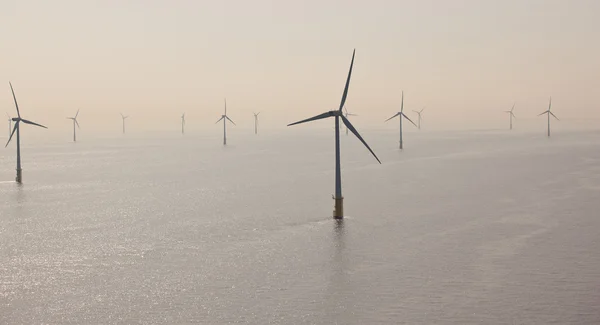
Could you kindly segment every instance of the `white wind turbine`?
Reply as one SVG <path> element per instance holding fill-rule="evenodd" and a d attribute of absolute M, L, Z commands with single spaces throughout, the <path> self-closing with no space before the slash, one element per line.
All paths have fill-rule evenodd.
<path fill-rule="evenodd" d="M 261 113 L 259 112 L 257 113 L 253 113 L 254 115 L 255 132 L 256 135 L 257 133 L 258 117 L 258 115 Z"/>
<path fill-rule="evenodd" d="M 419 111 L 414 110 L 412 111 L 418 114 L 418 127 L 419 131 L 421 128 L 422 112 L 424 111 L 425 107 L 423 108 Z"/>
<path fill-rule="evenodd" d="M 386 122 L 396 117 L 397 116 L 399 116 L 400 135 L 399 138 L 399 147 L 402 151 L 403 147 L 403 143 L 402 122 L 402 118 L 404 117 L 414 125 L 417 126 L 414 122 L 403 113 L 403 90 L 402 92 L 401 111 L 389 118 L 384 122 Z"/>
<path fill-rule="evenodd" d="M 335 196 L 334 194 L 335 205 L 333 213 L 333 217 L 336 219 L 343 219 L 343 200 L 341 182 L 340 148 L 339 129 L 339 120 L 341 119 L 346 126 L 367 148 L 373 155 L 379 163 L 381 163 L 375 154 L 346 117 L 344 115 L 342 111 L 346 100 L 354 61 L 355 51 L 353 51 L 352 59 L 339 109 L 323 113 L 313 117 L 290 124 L 288 126 L 294 125 L 302 123 L 326 118 L 331 117 L 335 117 Z"/>
<path fill-rule="evenodd" d="M 184 134 L 185 120 L 185 113 L 183 113 L 181 117 L 182 122 L 181 129 L 182 134 Z"/>
<path fill-rule="evenodd" d="M 73 120 L 73 141 L 76 142 L 76 125 L 78 129 L 80 127 L 78 123 L 77 118 L 79 112 L 79 108 L 75 116 L 73 117 L 67 117 L 67 119 L 69 119 Z"/>
<path fill-rule="evenodd" d="M 125 134 L 125 119 L 129 117 L 130 116 L 126 116 L 121 113 L 120 114 L 122 118 L 122 133 Z"/>
<path fill-rule="evenodd" d="M 349 113 L 345 105 L 344 108 L 344 115 L 347 119 L 350 116 L 357 116 L 357 114 Z M 346 126 L 346 135 L 348 135 L 348 129 Z"/>
<path fill-rule="evenodd" d="M 540 116 L 544 114 L 547 114 L 548 124 L 547 136 L 550 137 L 550 115 L 552 115 L 555 119 L 559 120 L 551 111 L 551 96 L 549 102 L 549 106 L 548 110 L 541 113 L 537 116 Z"/>
<path fill-rule="evenodd" d="M 221 117 L 215 124 L 216 124 L 222 120 L 223 120 L 223 132 L 224 137 L 223 140 L 223 144 L 226 145 L 226 121 L 228 120 L 234 125 L 236 125 L 227 115 L 226 98 L 224 102 L 225 104 L 224 113 Z"/>
<path fill-rule="evenodd" d="M 22 183 L 22 170 L 21 166 L 20 143 L 20 123 L 22 122 L 26 124 L 29 124 L 45 128 L 48 128 L 44 126 L 31 121 L 27 120 L 21 118 L 19 109 L 15 94 L 11 83 L 9 83 L 15 104 L 17 113 L 17 117 L 11 119 L 15 122 L 14 127 L 6 144 L 5 147 L 7 147 L 16 131 L 17 137 L 16 136 L 17 147 L 17 166 L 16 170 L 17 174 L 15 179 L 17 183 Z"/>
<path fill-rule="evenodd" d="M 510 118 L 510 130 L 514 129 L 513 128 L 513 118 L 517 119 L 516 118 L 516 117 L 513 112 L 513 111 L 515 107 L 516 103 L 514 103 L 511 109 L 512 110 L 508 110 L 504 112 L 507 113 L 508 113 Z"/>

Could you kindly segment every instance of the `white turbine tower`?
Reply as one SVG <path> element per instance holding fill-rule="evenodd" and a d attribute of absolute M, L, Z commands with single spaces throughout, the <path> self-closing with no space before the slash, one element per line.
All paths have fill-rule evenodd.
<path fill-rule="evenodd" d="M 76 142 L 76 125 L 78 129 L 80 127 L 78 123 L 77 118 L 79 112 L 79 108 L 75 116 L 73 117 L 67 117 L 67 119 L 69 119 L 73 120 L 73 141 Z"/>
<path fill-rule="evenodd" d="M 414 125 L 417 126 L 414 122 L 403 113 L 403 90 L 402 92 L 401 111 L 396 114 L 385 121 L 386 122 L 396 117 L 397 116 L 399 116 L 399 124 L 400 130 L 399 143 L 399 147 L 402 151 L 403 147 L 402 118 L 404 117 Z"/>
<path fill-rule="evenodd" d="M 182 122 L 180 123 L 182 123 L 181 126 L 181 133 L 184 134 L 185 120 L 185 113 L 183 113 L 181 117 Z"/>
<path fill-rule="evenodd" d="M 414 110 L 412 111 L 418 114 L 418 128 L 420 131 L 421 127 L 422 113 L 423 112 L 425 108 L 423 108 L 419 111 Z"/>
<path fill-rule="evenodd" d="M 349 113 L 345 105 L 344 108 L 344 114 L 347 119 L 350 116 L 358 116 L 355 114 Z M 348 129 L 346 126 L 346 135 L 348 135 Z"/>
<path fill-rule="evenodd" d="M 17 183 L 22 183 L 22 170 L 21 166 L 20 143 L 20 123 L 22 122 L 26 124 L 29 124 L 45 128 L 48 128 L 44 126 L 31 121 L 27 120 L 21 118 L 19 109 L 15 94 L 11 83 L 9 83 L 15 104 L 17 113 L 17 117 L 11 119 L 15 122 L 14 127 L 6 144 L 5 147 L 7 147 L 16 131 L 17 137 L 16 136 L 17 147 L 17 166 L 16 170 L 17 174 L 15 179 Z"/>
<path fill-rule="evenodd" d="M 257 113 L 253 113 L 254 115 L 255 132 L 256 135 L 257 133 L 258 117 L 258 115 L 261 113 L 259 112 Z"/>
<path fill-rule="evenodd" d="M 550 115 L 552 115 L 555 119 L 559 120 L 551 111 L 551 96 L 549 102 L 549 106 L 548 110 L 541 113 L 537 116 L 540 116 L 544 114 L 547 114 L 548 123 L 548 127 L 547 136 L 550 137 Z"/>
<path fill-rule="evenodd" d="M 130 116 L 126 116 L 121 113 L 120 114 L 122 118 L 122 133 L 125 134 L 125 119 L 129 117 Z"/>
<path fill-rule="evenodd" d="M 223 145 L 226 145 L 226 121 L 228 120 L 234 125 L 236 125 L 227 115 L 226 98 L 224 102 L 225 104 L 224 113 L 221 117 L 215 124 L 216 124 L 222 120 L 223 120 L 223 134 L 224 136 L 223 141 Z"/>
<path fill-rule="evenodd" d="M 513 112 L 514 108 L 516 104 L 517 103 L 514 103 L 511 109 L 511 110 L 504 111 L 506 112 L 504 113 L 508 113 L 510 118 L 510 128 L 508 129 L 512 130 L 513 128 L 513 118 L 517 119 Z"/>
<path fill-rule="evenodd" d="M 340 157 L 339 120 L 341 119 L 346 126 L 367 148 L 373 155 L 379 163 L 381 163 L 375 154 L 346 117 L 344 115 L 342 110 L 346 100 L 354 61 L 355 51 L 353 51 L 352 59 L 339 109 L 326 112 L 316 116 L 287 125 L 289 126 L 302 123 L 326 118 L 331 117 L 335 117 L 335 193 L 334 197 L 335 203 L 335 207 L 333 213 L 333 217 L 336 219 L 343 219 L 343 200 L 341 182 L 341 172 Z"/>

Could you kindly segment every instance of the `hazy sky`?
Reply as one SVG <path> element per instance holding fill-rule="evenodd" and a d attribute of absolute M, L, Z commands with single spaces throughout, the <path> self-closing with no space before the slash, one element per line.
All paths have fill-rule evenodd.
<path fill-rule="evenodd" d="M 244 128 L 253 124 L 252 111 L 262 111 L 262 127 L 276 127 L 338 107 L 353 47 L 358 51 L 347 104 L 360 117 L 355 118 L 357 127 L 397 127 L 381 123 L 399 109 L 401 89 L 405 91 L 406 110 L 427 107 L 425 117 L 430 128 L 505 127 L 506 119 L 502 112 L 517 101 L 516 116 L 526 120 L 546 109 L 549 95 L 553 96 L 553 110 L 566 121 L 600 117 L 596 98 L 600 87 L 600 0 L 513 0 L 495 1 L 439 0 L 391 1 L 317 0 L 160 1 L 154 0 L 52 1 L 0 0 L 0 106 L 12 115 L 14 110 L 8 82 L 12 80 L 24 117 L 49 125 L 49 132 L 69 132 L 70 122 L 64 119 L 81 107 L 81 124 L 89 132 L 119 133 L 120 127 L 119 111 L 131 116 L 129 130 L 177 129 L 181 112 L 187 112 L 189 129 L 211 129 L 222 112 L 224 96 L 228 99 L 229 116 Z M 328 127 L 327 121 L 313 127 Z"/>

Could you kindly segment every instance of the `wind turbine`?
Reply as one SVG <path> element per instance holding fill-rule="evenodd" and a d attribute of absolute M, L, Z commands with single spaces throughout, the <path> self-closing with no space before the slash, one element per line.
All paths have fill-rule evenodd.
<path fill-rule="evenodd" d="M 421 119 L 422 119 L 421 115 L 425 108 L 423 108 L 419 111 L 414 110 L 412 111 L 418 114 L 418 128 L 420 131 L 421 127 Z"/>
<path fill-rule="evenodd" d="M 547 111 L 541 113 L 537 116 L 540 116 L 544 114 L 547 114 L 548 122 L 548 132 L 547 134 L 549 138 L 550 136 L 550 115 L 551 115 L 558 120 L 559 120 L 551 111 L 551 96 L 549 102 L 549 107 Z"/>
<path fill-rule="evenodd" d="M 514 129 L 513 128 L 513 117 L 516 118 L 516 117 L 513 112 L 514 108 L 516 104 L 516 103 L 512 106 L 511 110 L 506 111 L 504 112 L 509 113 L 510 119 L 510 130 Z"/>
<path fill-rule="evenodd" d="M 185 118 L 185 113 L 183 113 L 181 117 L 182 121 L 181 131 L 183 135 L 184 134 Z"/>
<path fill-rule="evenodd" d="M 125 119 L 129 117 L 130 116 L 124 116 L 121 112 L 120 114 L 122 117 L 122 133 L 125 134 Z"/>
<path fill-rule="evenodd" d="M 335 117 L 335 193 L 334 197 L 335 203 L 333 214 L 333 219 L 343 219 L 343 200 L 341 182 L 340 148 L 339 129 L 339 120 L 341 119 L 346 126 L 367 148 L 373 155 L 378 162 L 381 163 L 375 154 L 346 117 L 344 115 L 342 111 L 345 103 L 348 91 L 353 65 L 355 53 L 354 49 L 350 67 L 344 90 L 339 109 L 326 112 L 313 117 L 296 122 L 288 125 L 289 126 L 330 117 Z"/>
<path fill-rule="evenodd" d="M 347 119 L 349 115 L 350 116 L 358 116 L 355 114 L 349 113 L 345 105 L 344 107 L 344 114 Z M 348 135 L 348 129 L 346 126 L 346 135 Z"/>
<path fill-rule="evenodd" d="M 402 118 L 404 117 L 414 125 L 417 127 L 418 126 L 403 113 L 403 90 L 402 92 L 402 98 L 401 107 L 401 111 L 396 114 L 385 121 L 386 122 L 396 117 L 397 116 L 399 116 L 400 135 L 399 138 L 399 147 L 402 151 L 403 147 L 402 128 Z"/>
<path fill-rule="evenodd" d="M 221 117 L 215 124 L 216 124 L 222 120 L 223 120 L 224 134 L 223 132 L 224 137 L 223 140 L 223 144 L 226 145 L 226 121 L 229 120 L 232 124 L 236 125 L 227 115 L 226 102 L 226 98 L 224 102 L 225 104 L 224 113 Z"/>
<path fill-rule="evenodd" d="M 20 143 L 20 122 L 46 128 L 48 128 L 44 126 L 31 121 L 27 120 L 21 118 L 15 94 L 11 83 L 9 83 L 15 104 L 17 113 L 17 117 L 11 119 L 15 122 L 13 130 L 5 146 L 7 147 L 16 131 L 17 136 L 16 140 L 17 144 L 17 166 L 16 170 L 17 174 L 15 179 L 17 183 L 22 183 L 22 170 L 21 166 Z"/>
<path fill-rule="evenodd" d="M 254 115 L 255 132 L 256 135 L 257 133 L 258 117 L 258 115 L 261 113 L 259 112 L 257 113 L 253 113 Z"/>
<path fill-rule="evenodd" d="M 76 125 L 78 129 L 80 127 L 78 123 L 77 118 L 79 112 L 79 108 L 75 116 L 73 117 L 67 117 L 67 119 L 69 119 L 73 120 L 73 141 L 76 142 L 76 129 L 75 127 Z"/>
<path fill-rule="evenodd" d="M 11 116 L 7 113 L 6 113 L 8 118 L 9 126 L 8 131 L 8 135 L 10 136 L 12 129 L 12 120 Z"/>

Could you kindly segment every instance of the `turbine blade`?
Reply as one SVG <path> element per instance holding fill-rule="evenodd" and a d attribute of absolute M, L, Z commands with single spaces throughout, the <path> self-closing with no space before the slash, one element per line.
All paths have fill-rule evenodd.
<path fill-rule="evenodd" d="M 424 111 L 425 107 L 421 109 L 419 113 L 422 113 Z"/>
<path fill-rule="evenodd" d="M 513 112 L 510 112 L 511 116 L 516 119 L 516 117 Z"/>
<path fill-rule="evenodd" d="M 397 116 L 398 116 L 402 113 L 398 112 L 400 113 L 397 113 L 391 117 L 384 121 L 385 122 L 386 122 L 396 117 Z"/>
<path fill-rule="evenodd" d="M 550 111 L 545 111 L 537 115 L 540 116 L 544 114 L 546 114 Z"/>
<path fill-rule="evenodd" d="M 124 120 L 125 117 L 121 112 L 120 114 Z"/>
<path fill-rule="evenodd" d="M 80 127 L 77 120 L 75 119 L 74 118 L 75 124 L 76 124 L 79 129 Z"/>
<path fill-rule="evenodd" d="M 47 128 L 47 127 L 40 124 L 38 124 L 34 122 L 28 120 L 22 119 L 20 120 L 24 123 L 33 125 L 45 128 Z"/>
<path fill-rule="evenodd" d="M 359 116 L 357 114 L 349 113 L 348 112 L 347 116 Z"/>
<path fill-rule="evenodd" d="M 558 120 L 559 120 L 553 113 L 549 111 L 549 115 L 550 114 L 555 118 Z"/>
<path fill-rule="evenodd" d="M 515 102 L 512 107 L 510 111 L 512 114 L 512 110 L 513 111 L 516 104 L 516 102 Z"/>
<path fill-rule="evenodd" d="M 224 114 L 225 116 L 227 111 L 226 98 L 224 98 L 224 99 Z"/>
<path fill-rule="evenodd" d="M 222 117 L 214 124 L 216 124 L 221 121 L 224 117 Z"/>
<path fill-rule="evenodd" d="M 402 94 L 401 107 L 401 112 L 403 112 L 403 99 L 404 95 L 403 97 L 403 92 L 402 90 Z"/>
<path fill-rule="evenodd" d="M 340 112 L 341 111 L 344 106 L 347 96 L 348 90 L 352 72 L 354 59 L 355 55 L 355 51 L 354 49 L 353 53 L 350 67 L 346 82 L 343 94 L 339 108 Z"/>
<path fill-rule="evenodd" d="M 18 126 L 20 121 L 18 120 L 15 124 L 12 132 L 5 146 L 5 148 L 7 147 L 11 140 Z"/>
<path fill-rule="evenodd" d="M 327 113 L 320 114 L 316 116 L 306 119 L 293 123 L 286 125 L 289 126 L 290 126 L 307 122 L 325 118 L 333 116 L 330 112 L 325 112 Z"/>
<path fill-rule="evenodd" d="M 551 98 L 550 96 L 549 103 L 549 107 L 548 112 L 550 112 L 551 108 Z"/>
<path fill-rule="evenodd" d="M 361 141 L 372 154 L 379 163 L 381 164 L 381 162 L 379 159 L 369 146 L 365 141 L 360 135 L 347 118 L 343 116 L 341 116 L 343 122 L 350 131 Z"/>
<path fill-rule="evenodd" d="M 235 125 L 236 125 L 229 117 L 225 116 L 225 118 Z"/>
<path fill-rule="evenodd" d="M 77 117 L 79 112 L 79 108 L 75 116 L 75 120 Z"/>
<path fill-rule="evenodd" d="M 11 88 L 11 90 L 15 104 L 18 116 L 20 119 L 20 114 L 18 105 L 14 91 L 12 84 L 9 81 L 9 84 Z"/>
<path fill-rule="evenodd" d="M 410 118 L 403 113 L 401 115 L 409 121 L 416 127 L 418 127 Z"/>

